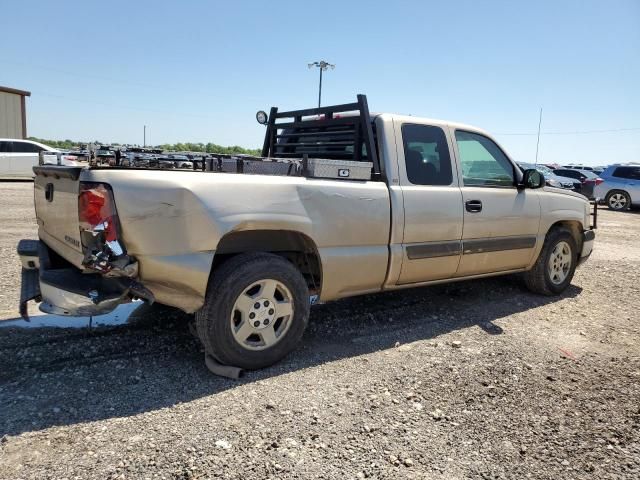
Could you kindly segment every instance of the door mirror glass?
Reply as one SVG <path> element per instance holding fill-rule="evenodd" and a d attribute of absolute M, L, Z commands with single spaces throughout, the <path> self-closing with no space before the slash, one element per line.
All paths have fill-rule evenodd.
<path fill-rule="evenodd" d="M 544 187 L 545 183 L 544 175 L 536 169 L 528 169 L 524 171 L 523 178 L 523 184 L 525 188 L 529 188 L 534 189 Z"/>

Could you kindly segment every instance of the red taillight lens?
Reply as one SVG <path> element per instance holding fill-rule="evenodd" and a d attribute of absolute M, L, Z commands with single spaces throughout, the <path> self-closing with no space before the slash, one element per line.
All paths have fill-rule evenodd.
<path fill-rule="evenodd" d="M 595 182 L 596 186 L 601 184 L 605 181 L 604 180 L 600 178 L 596 178 L 598 179 L 595 179 Z"/>
<path fill-rule="evenodd" d="M 80 222 L 85 222 L 94 227 L 102 222 L 107 212 L 103 212 L 105 205 L 105 197 L 103 193 L 96 189 L 87 190 L 81 191 L 79 198 L 79 218 Z"/>
<path fill-rule="evenodd" d="M 100 230 L 105 231 L 105 241 L 113 241 L 117 239 L 118 233 L 117 217 L 111 189 L 100 183 L 81 183 L 78 201 L 79 220 L 82 229 L 95 231 Z"/>

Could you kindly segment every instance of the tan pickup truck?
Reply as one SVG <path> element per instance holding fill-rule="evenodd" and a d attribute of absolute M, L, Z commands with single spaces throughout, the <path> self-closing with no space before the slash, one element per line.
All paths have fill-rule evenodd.
<path fill-rule="evenodd" d="M 529 289 L 544 295 L 560 294 L 571 282 L 576 267 L 591 254 L 595 236 L 590 203 L 580 194 L 545 186 L 543 175 L 535 170 L 522 171 L 488 133 L 468 125 L 403 115 L 369 113 L 365 97 L 360 95 L 356 103 L 288 112 L 258 112 L 267 129 L 262 157 L 211 156 L 193 164 L 193 169 L 166 169 L 37 165 L 34 189 L 39 239 L 22 241 L 18 248 L 23 264 L 21 312 L 25 318 L 27 301 L 37 300 L 42 311 L 66 315 L 98 315 L 136 298 L 175 307 L 195 315 L 197 331 L 208 353 L 221 363 L 250 369 L 263 367 L 278 361 L 297 345 L 307 325 L 311 304 L 369 293 L 521 272 Z"/>

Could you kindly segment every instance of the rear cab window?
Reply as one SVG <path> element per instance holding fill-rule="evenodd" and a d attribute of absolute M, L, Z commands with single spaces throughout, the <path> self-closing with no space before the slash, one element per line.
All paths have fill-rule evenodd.
<path fill-rule="evenodd" d="M 440 127 L 415 124 L 402 124 L 402 134 L 407 177 L 410 183 L 415 185 L 450 186 L 453 180 L 451 160 L 445 133 Z"/>
<path fill-rule="evenodd" d="M 320 158 L 342 160 L 355 160 L 355 148 L 352 131 L 345 128 L 337 127 L 323 129 L 319 128 L 302 131 L 290 129 L 284 129 L 276 145 L 277 152 L 301 157 L 306 154 L 311 158 Z M 367 150 L 363 142 L 360 146 L 361 150 L 360 161 L 368 161 Z M 316 135 L 305 135 L 306 132 L 312 132 Z M 375 125 L 374 127 L 374 138 L 375 136 Z"/>

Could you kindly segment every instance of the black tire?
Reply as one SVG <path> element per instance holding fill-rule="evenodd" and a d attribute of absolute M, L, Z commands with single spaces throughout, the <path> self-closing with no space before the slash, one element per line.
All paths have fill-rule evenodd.
<path fill-rule="evenodd" d="M 616 211 L 620 211 L 627 210 L 631 205 L 631 199 L 628 193 L 624 191 L 620 190 L 613 190 L 608 192 L 606 196 L 605 201 L 609 209 Z"/>
<path fill-rule="evenodd" d="M 524 273 L 524 277 L 525 283 L 528 289 L 535 293 L 549 296 L 561 294 L 572 281 L 577 266 L 578 256 L 578 251 L 576 241 L 571 232 L 567 228 L 557 227 L 549 231 L 547 235 L 542 249 L 532 269 Z M 561 283 L 556 283 L 552 281 L 549 266 L 551 259 L 551 254 L 560 242 L 566 242 L 570 248 L 571 263 L 565 278 Z"/>
<path fill-rule="evenodd" d="M 297 346 L 307 326 L 310 308 L 308 287 L 302 274 L 286 259 L 270 253 L 249 253 L 236 256 L 223 263 L 211 276 L 204 305 L 196 314 L 196 326 L 198 335 L 204 346 L 207 353 L 211 355 L 219 362 L 225 365 L 240 367 L 244 369 L 256 369 L 270 366 L 283 358 Z M 293 308 L 288 327 L 274 345 L 258 350 L 252 350 L 240 344 L 236 339 L 232 330 L 232 315 L 235 315 L 234 306 L 241 295 L 246 295 L 247 288 L 264 279 L 272 279 L 286 287 L 292 296 L 291 301 Z M 275 319 L 274 324 L 279 320 Z"/>

